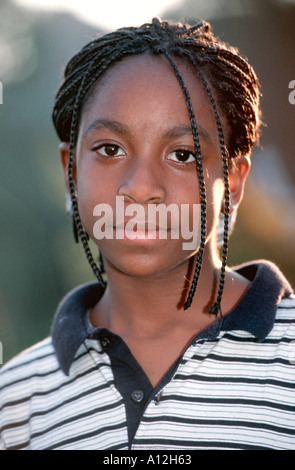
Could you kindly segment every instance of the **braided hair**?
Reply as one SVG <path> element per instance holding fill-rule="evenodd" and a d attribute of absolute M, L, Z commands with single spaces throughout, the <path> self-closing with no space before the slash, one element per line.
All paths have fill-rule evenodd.
<path fill-rule="evenodd" d="M 68 181 L 73 213 L 73 220 L 78 239 L 80 239 L 91 267 L 100 284 L 104 285 L 101 270 L 95 263 L 88 244 L 88 236 L 84 229 L 80 218 L 73 176 L 74 148 L 77 140 L 81 111 L 94 85 L 107 69 L 127 56 L 143 54 L 161 55 L 166 58 L 175 74 L 184 95 L 191 123 L 195 149 L 196 166 L 200 189 L 201 215 L 201 235 L 195 271 L 189 292 L 183 308 L 189 308 L 193 299 L 201 269 L 206 236 L 206 192 L 197 124 L 189 92 L 175 62 L 175 58 L 180 58 L 191 64 L 196 71 L 209 97 L 214 114 L 218 132 L 224 177 L 224 228 L 221 272 L 216 300 L 208 311 L 215 315 L 222 314 L 220 306 L 224 285 L 228 250 L 230 199 L 228 175 L 229 160 L 250 153 L 259 136 L 260 119 L 259 98 L 259 83 L 254 71 L 247 61 L 239 55 L 238 51 L 217 39 L 212 32 L 209 23 L 202 21 L 193 26 L 179 23 L 171 23 L 154 18 L 152 22 L 138 27 L 123 28 L 93 40 L 71 59 L 65 70 L 65 79 L 57 93 L 52 116 L 57 133 L 61 141 L 69 142 Z M 229 142 L 226 147 L 218 109 L 220 109 L 230 128 Z"/>

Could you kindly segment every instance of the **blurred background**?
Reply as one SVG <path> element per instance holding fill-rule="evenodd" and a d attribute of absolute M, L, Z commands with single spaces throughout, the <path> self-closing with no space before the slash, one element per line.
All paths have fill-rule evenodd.
<path fill-rule="evenodd" d="M 237 46 L 255 68 L 262 86 L 262 105 L 264 124 L 261 146 L 253 152 L 253 166 L 235 229 L 230 241 L 229 264 L 233 265 L 253 259 L 265 258 L 275 262 L 295 287 L 295 156 L 294 152 L 295 104 L 292 104 L 290 82 L 295 79 L 295 0 L 200 0 L 96 1 L 20 0 L 16 1 L 0 0 L 0 80 L 2 84 L 2 95 L 0 101 L 0 160 L 0 339 L 3 349 L 3 362 L 49 334 L 51 322 L 58 303 L 68 290 L 79 284 L 94 279 L 81 245 L 74 245 L 70 221 L 65 213 L 63 176 L 58 154 L 58 141 L 50 118 L 55 94 L 61 80 L 64 66 L 75 52 L 97 35 L 122 26 L 140 25 L 155 16 L 175 20 L 183 19 L 192 24 L 203 18 L 211 22 L 215 33 L 225 41 Z"/>

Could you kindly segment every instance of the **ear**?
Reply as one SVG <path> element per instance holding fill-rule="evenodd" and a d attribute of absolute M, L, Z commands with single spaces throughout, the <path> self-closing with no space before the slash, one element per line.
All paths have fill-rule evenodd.
<path fill-rule="evenodd" d="M 238 207 L 243 197 L 245 184 L 251 165 L 250 157 L 247 154 L 242 156 L 238 157 L 231 162 L 229 166 L 229 187 L 231 198 L 231 212 Z"/>
<path fill-rule="evenodd" d="M 59 151 L 60 157 L 64 172 L 64 179 L 66 191 L 69 192 L 68 177 L 68 168 L 69 150 L 69 146 L 70 146 L 69 142 L 61 142 L 59 146 Z M 76 165 L 74 160 L 73 165 L 73 176 L 75 182 L 76 180 Z"/>

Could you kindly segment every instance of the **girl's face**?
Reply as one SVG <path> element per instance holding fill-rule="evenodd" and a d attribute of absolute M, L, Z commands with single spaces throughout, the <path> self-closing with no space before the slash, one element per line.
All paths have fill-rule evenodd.
<path fill-rule="evenodd" d="M 126 58 L 112 68 L 100 79 L 88 98 L 82 112 L 76 150 L 76 182 L 79 211 L 84 228 L 102 251 L 106 270 L 115 269 L 133 276 L 156 276 L 171 270 L 186 266 L 188 259 L 196 253 L 198 246 L 183 250 L 183 230 L 179 226 L 179 237 L 172 235 L 172 222 L 168 220 L 167 236 L 161 235 L 161 227 L 152 228 L 152 233 L 147 231 L 147 225 L 134 227 L 140 230 L 133 240 L 129 233 L 116 232 L 116 206 L 119 197 L 125 203 L 124 210 L 133 203 L 145 213 L 147 223 L 149 207 L 177 205 L 180 214 L 183 203 L 190 208 L 190 229 L 200 230 L 200 225 L 193 222 L 193 206 L 200 203 L 198 178 L 194 156 L 194 143 L 189 116 L 183 93 L 172 68 L 165 58 L 143 55 Z M 224 187 L 221 155 L 215 120 L 210 101 L 195 72 L 184 61 L 176 61 L 189 92 L 195 113 L 199 133 L 207 200 L 207 245 L 214 247 L 211 241 L 222 203 Z M 109 208 L 108 215 L 113 214 L 114 219 L 109 219 L 108 235 L 113 230 L 113 236 L 99 240 L 94 237 L 94 227 L 99 218 L 94 208 L 102 204 Z M 123 228 L 135 215 L 125 213 Z M 66 168 L 66 157 L 62 157 Z M 100 218 L 107 215 L 101 212 Z"/>

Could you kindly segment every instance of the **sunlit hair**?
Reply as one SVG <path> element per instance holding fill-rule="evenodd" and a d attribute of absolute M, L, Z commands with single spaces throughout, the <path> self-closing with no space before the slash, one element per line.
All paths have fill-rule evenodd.
<path fill-rule="evenodd" d="M 78 135 L 81 110 L 93 87 L 106 70 L 127 56 L 143 54 L 162 55 L 169 62 L 183 92 L 191 123 L 195 149 L 196 166 L 200 189 L 201 215 L 201 236 L 194 275 L 184 307 L 188 309 L 193 299 L 201 269 L 206 236 L 206 192 L 198 132 L 198 125 L 188 90 L 175 61 L 180 58 L 193 65 L 209 97 L 215 117 L 219 138 L 224 177 L 224 229 L 221 270 L 217 297 L 209 312 L 216 315 L 222 314 L 220 306 L 224 285 L 228 246 L 228 227 L 230 198 L 228 178 L 228 170 L 229 160 L 238 156 L 250 154 L 255 143 L 258 139 L 260 125 L 259 86 L 257 78 L 252 68 L 245 59 L 240 56 L 237 50 L 220 41 L 213 35 L 209 24 L 203 21 L 195 25 L 169 23 L 155 18 L 151 24 L 145 24 L 140 27 L 123 28 L 93 40 L 71 59 L 65 70 L 65 79 L 57 94 L 53 112 L 53 121 L 60 140 L 69 143 L 68 180 L 73 209 L 74 224 L 92 269 L 99 282 L 104 285 L 101 272 L 94 260 L 88 244 L 88 237 L 82 225 L 78 209 L 73 172 L 74 149 Z M 227 147 L 225 143 L 220 114 L 227 121 L 230 131 Z"/>

